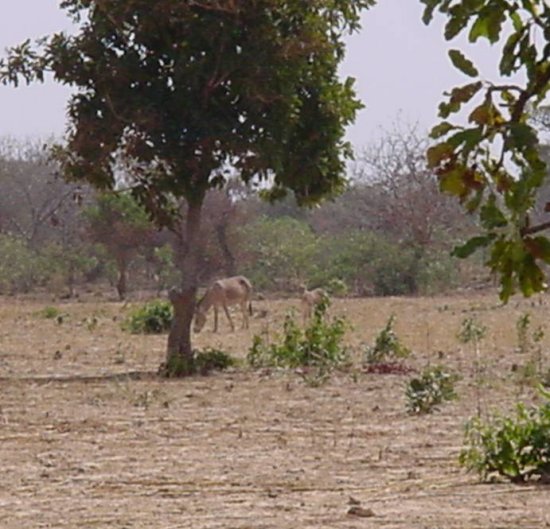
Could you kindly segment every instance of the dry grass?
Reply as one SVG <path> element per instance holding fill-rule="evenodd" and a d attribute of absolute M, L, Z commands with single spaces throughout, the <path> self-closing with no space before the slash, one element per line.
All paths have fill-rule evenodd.
<path fill-rule="evenodd" d="M 472 348 L 462 345 L 455 336 L 465 318 L 474 317 L 489 329 L 483 343 L 483 409 L 507 409 L 519 398 L 532 399 L 532 391 L 517 384 L 511 366 L 526 361 L 517 351 L 516 321 L 527 312 L 531 314 L 533 328 L 547 323 L 548 301 L 543 296 L 532 301 L 516 300 L 502 308 L 494 294 L 440 298 L 338 299 L 330 310 L 346 316 L 353 325 L 348 342 L 356 349 L 372 341 L 392 313 L 396 315 L 396 332 L 415 353 L 407 364 L 419 370 L 428 363 L 442 363 L 460 373 L 459 399 L 430 416 L 412 417 L 405 412 L 404 388 L 408 375 L 339 374 L 319 389 L 306 386 L 295 373 L 252 372 L 243 368 L 230 373 L 179 380 L 158 380 L 154 373 L 164 357 L 165 336 L 133 336 L 122 332 L 119 325 L 130 307 L 117 303 L 81 302 L 54 305 L 63 313 L 61 322 L 39 316 L 46 302 L 9 299 L 0 300 L 0 460 L 4 463 L 0 480 L 0 528 L 11 529 L 51 527 L 60 528 L 335 528 L 540 528 L 550 526 L 549 488 L 498 483 L 484 486 L 457 466 L 464 421 L 476 411 Z M 217 347 L 244 359 L 253 335 L 267 329 L 276 333 L 287 310 L 300 304 L 292 300 L 255 302 L 256 312 L 267 311 L 266 317 L 253 319 L 250 331 L 227 332 L 227 323 L 221 318 L 221 334 L 213 335 L 210 320 L 195 345 Z M 375 516 L 363 519 L 348 512 L 355 501 Z M 542 346 L 549 364 L 550 329 Z"/>

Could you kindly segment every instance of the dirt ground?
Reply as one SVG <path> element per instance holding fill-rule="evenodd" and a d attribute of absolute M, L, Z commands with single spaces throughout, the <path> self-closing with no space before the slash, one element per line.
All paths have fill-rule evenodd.
<path fill-rule="evenodd" d="M 461 344 L 456 336 L 462 322 L 471 316 L 488 328 L 481 345 L 484 371 L 482 411 L 510 410 L 516 400 L 532 400 L 532 391 L 519 385 L 512 366 L 527 361 L 517 350 L 517 319 L 529 312 L 532 330 L 541 324 L 547 330 L 542 342 L 546 365 L 550 367 L 549 297 L 513 301 L 503 308 L 494 293 L 446 297 L 335 300 L 331 313 L 346 316 L 353 326 L 347 338 L 355 352 L 356 370 L 338 374 L 322 387 L 307 386 L 297 373 L 239 368 L 227 373 L 177 380 L 160 380 L 154 374 L 164 357 L 166 336 L 137 336 L 121 331 L 120 324 L 132 306 L 99 299 L 68 303 L 0 298 L 0 529 L 75 528 L 303 529 L 307 528 L 506 529 L 550 527 L 550 488 L 536 485 L 484 484 L 457 465 L 465 421 L 476 412 L 477 401 L 473 375 L 474 353 L 470 345 Z M 392 314 L 396 314 L 395 332 L 414 352 L 406 364 L 418 370 L 430 363 L 442 364 L 460 373 L 459 399 L 424 417 L 406 414 L 404 387 L 411 375 L 366 374 L 359 368 L 362 346 L 370 344 Z M 250 331 L 229 332 L 223 318 L 219 335 L 211 332 L 211 320 L 196 340 L 197 347 L 213 346 L 244 359 L 253 335 L 265 330 L 276 334 L 286 311 L 297 304 L 297 300 L 256 301 L 256 314 L 267 311 L 266 317 L 253 319 Z M 39 311 L 51 305 L 62 311 L 61 320 L 44 318 Z"/>

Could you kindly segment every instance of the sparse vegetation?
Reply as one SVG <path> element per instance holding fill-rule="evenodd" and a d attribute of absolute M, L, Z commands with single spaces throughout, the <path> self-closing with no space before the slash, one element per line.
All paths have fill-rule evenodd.
<path fill-rule="evenodd" d="M 172 318 L 172 306 L 168 301 L 160 300 L 154 300 L 132 310 L 122 325 L 123 329 L 134 334 L 160 334 L 168 331 L 170 327 Z"/>
<path fill-rule="evenodd" d="M 388 320 L 386 325 L 378 334 L 373 345 L 365 347 L 363 358 L 364 363 L 368 365 L 380 364 L 388 362 L 393 364 L 398 360 L 406 358 L 410 355 L 411 350 L 401 342 L 394 329 L 395 316 L 393 313 Z"/>
<path fill-rule="evenodd" d="M 313 318 L 304 330 L 298 324 L 293 314 L 287 314 L 284 321 L 282 337 L 278 341 L 271 343 L 267 336 L 255 335 L 253 339 L 253 344 L 247 355 L 247 362 L 254 367 L 267 366 L 289 368 L 305 368 L 301 373 L 309 384 L 318 385 L 327 379 L 332 370 L 347 363 L 349 359 L 347 347 L 342 343 L 345 333 L 349 326 L 343 318 L 330 318 L 325 314 L 331 302 L 326 298 L 315 307 Z"/>
<path fill-rule="evenodd" d="M 236 362 L 234 358 L 226 352 L 218 349 L 210 348 L 205 348 L 204 350 L 195 352 L 194 361 L 194 368 L 197 373 L 202 375 L 206 375 L 212 371 L 217 370 L 221 371 L 236 365 Z"/>
<path fill-rule="evenodd" d="M 528 406 L 522 403 L 517 404 L 515 415 L 507 416 L 498 415 L 485 420 L 475 416 L 466 424 L 465 435 L 466 446 L 462 451 L 459 458 L 460 464 L 470 470 L 478 472 L 482 479 L 487 480 L 495 476 L 503 477 L 515 483 L 520 483 L 532 479 L 550 482 L 550 393 L 541 389 L 541 396 L 547 400 L 538 406 Z"/>
<path fill-rule="evenodd" d="M 419 377 L 415 377 L 410 380 L 406 388 L 407 408 L 408 412 L 412 414 L 426 414 L 438 409 L 442 403 L 456 399 L 455 384 L 458 379 L 458 375 L 450 372 L 442 366 L 432 366 L 426 368 Z"/>
<path fill-rule="evenodd" d="M 462 321 L 461 327 L 457 335 L 458 340 L 464 344 L 472 344 L 474 356 L 474 379 L 476 391 L 477 416 L 481 418 L 482 399 L 481 399 L 483 380 L 483 376 L 485 369 L 485 362 L 482 361 L 481 354 L 481 342 L 484 338 L 488 328 L 480 322 L 474 317 L 468 317 Z"/>
<path fill-rule="evenodd" d="M 56 307 L 52 306 L 46 306 L 37 313 L 38 316 L 47 319 L 53 319 L 57 318 L 62 314 L 60 309 Z"/>
<path fill-rule="evenodd" d="M 531 331 L 531 315 L 527 313 L 519 317 L 516 323 L 518 345 L 517 349 L 518 353 L 528 358 L 523 358 L 519 365 L 515 365 L 514 369 L 521 387 L 524 385 L 535 386 L 543 381 L 543 361 L 541 341 L 544 337 L 544 331 L 541 325 Z"/>

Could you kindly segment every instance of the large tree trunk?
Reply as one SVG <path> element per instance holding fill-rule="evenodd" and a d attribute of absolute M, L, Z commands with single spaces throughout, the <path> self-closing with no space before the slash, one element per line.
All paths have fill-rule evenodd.
<path fill-rule="evenodd" d="M 194 369 L 194 358 L 191 340 L 191 325 L 195 308 L 195 301 L 198 285 L 198 268 L 201 252 L 200 227 L 203 198 L 188 204 L 186 220 L 184 228 L 185 232 L 177 258 L 178 267 L 181 273 L 180 289 L 172 289 L 169 296 L 173 306 L 173 319 L 168 338 L 166 363 L 161 366 L 161 373 L 169 377 L 185 376 L 191 374 Z"/>

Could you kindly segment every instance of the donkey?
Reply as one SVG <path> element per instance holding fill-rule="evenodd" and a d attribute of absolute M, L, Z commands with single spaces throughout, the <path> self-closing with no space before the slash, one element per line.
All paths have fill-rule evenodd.
<path fill-rule="evenodd" d="M 302 285 L 301 306 L 303 324 L 305 325 L 312 315 L 314 308 L 321 303 L 324 299 L 328 298 L 328 295 L 324 289 L 318 288 L 308 291 L 306 287 Z"/>
<path fill-rule="evenodd" d="M 227 306 L 229 305 L 239 304 L 243 315 L 243 328 L 249 328 L 249 314 L 252 314 L 251 298 L 252 292 L 252 286 L 249 280 L 243 276 L 235 276 L 215 281 L 208 289 L 197 304 L 195 311 L 194 332 L 200 332 L 206 323 L 206 315 L 210 308 L 214 307 L 214 326 L 213 331 L 217 333 L 218 327 L 218 311 L 220 307 L 223 307 L 232 331 L 236 330 Z"/>

